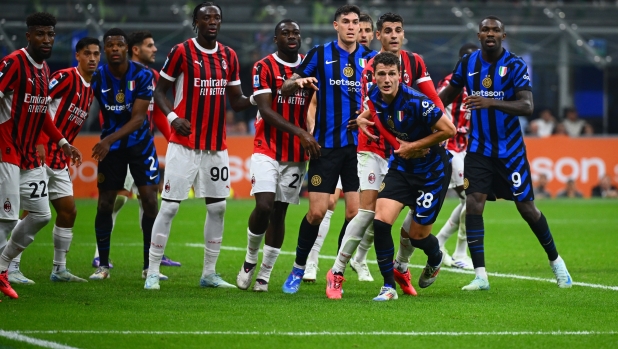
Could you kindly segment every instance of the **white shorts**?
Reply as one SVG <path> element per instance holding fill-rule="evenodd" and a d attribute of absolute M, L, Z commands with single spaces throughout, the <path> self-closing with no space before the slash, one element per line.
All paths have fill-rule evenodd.
<path fill-rule="evenodd" d="M 464 160 L 466 153 L 466 151 L 459 152 L 449 151 L 453 157 L 451 162 L 452 168 L 451 180 L 450 181 L 449 188 L 453 188 L 465 185 L 464 184 Z"/>
<path fill-rule="evenodd" d="M 0 212 L 0 219 L 7 220 L 19 220 L 20 200 L 20 192 L 19 188 L 20 178 L 20 167 L 7 162 L 0 162 L 0 201 L 3 205 L 3 208 Z"/>
<path fill-rule="evenodd" d="M 302 182 L 305 172 L 306 166 L 306 162 L 279 162 L 263 154 L 256 153 L 251 156 L 251 181 L 252 187 L 251 194 L 265 192 L 276 193 L 275 201 L 283 202 L 293 204 L 299 204 L 299 199 Z"/>
<path fill-rule="evenodd" d="M 359 181 L 360 181 L 360 190 L 373 190 L 378 191 L 388 170 L 388 161 L 383 158 L 379 155 L 375 153 L 367 151 L 362 151 L 357 154 L 358 165 L 357 165 Z"/>
<path fill-rule="evenodd" d="M 338 181 L 336 187 L 336 189 L 342 190 L 341 176 L 340 178 L 339 176 Z"/>
<path fill-rule="evenodd" d="M 73 196 L 73 188 L 68 166 L 63 169 L 52 169 L 46 166 L 45 165 L 49 181 L 48 187 L 49 191 L 49 200 L 54 200 L 65 197 Z"/>
<path fill-rule="evenodd" d="M 127 191 L 137 193 L 137 188 L 135 184 L 135 182 L 129 169 L 127 172 L 127 176 L 126 176 L 124 184 L 123 189 Z"/>
<path fill-rule="evenodd" d="M 166 155 L 166 169 L 164 179 L 164 184 L 162 198 L 170 200 L 183 200 L 187 199 L 192 185 L 195 193 L 195 198 L 228 198 L 230 191 L 229 164 L 228 150 L 218 151 L 196 150 L 190 149 L 178 144 L 169 142 Z"/>
<path fill-rule="evenodd" d="M 48 177 L 47 175 L 46 166 L 42 166 L 28 170 L 20 170 L 20 209 L 32 212 L 46 213 L 50 213 Z"/>

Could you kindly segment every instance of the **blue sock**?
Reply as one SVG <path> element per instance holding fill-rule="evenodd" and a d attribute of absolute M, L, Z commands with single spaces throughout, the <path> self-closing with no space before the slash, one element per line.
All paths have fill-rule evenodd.
<path fill-rule="evenodd" d="M 530 225 L 530 227 L 534 233 L 544 249 L 547 254 L 549 260 L 552 261 L 556 260 L 558 257 L 558 253 L 551 233 L 545 216 L 541 212 L 541 216 L 538 221 Z"/>
<path fill-rule="evenodd" d="M 393 265 L 394 255 L 394 245 L 391 234 L 392 225 L 374 219 L 373 223 L 374 229 L 374 244 L 379 268 L 384 279 L 384 286 L 395 288 L 396 284 L 394 278 Z"/>
<path fill-rule="evenodd" d="M 416 248 L 418 248 L 424 251 L 428 258 L 427 262 L 431 267 L 436 267 L 441 264 L 442 258 L 442 253 L 441 253 L 438 239 L 434 235 L 430 234 L 425 238 L 418 240 L 410 238 L 411 244 Z"/>
<path fill-rule="evenodd" d="M 298 239 L 296 252 L 296 256 L 295 263 L 300 266 L 305 266 L 307 261 L 308 256 L 317 238 L 319 230 L 320 225 L 311 225 L 305 216 L 302 221 L 300 226 Z"/>
<path fill-rule="evenodd" d="M 485 267 L 484 250 L 484 224 L 482 215 L 477 215 L 467 214 L 466 217 L 467 242 L 474 268 Z"/>
<path fill-rule="evenodd" d="M 97 209 L 97 213 L 95 219 L 95 229 L 97 246 L 99 253 L 100 262 L 100 266 L 109 266 L 109 260 L 110 246 L 111 234 L 113 226 L 112 212 L 103 212 Z"/>

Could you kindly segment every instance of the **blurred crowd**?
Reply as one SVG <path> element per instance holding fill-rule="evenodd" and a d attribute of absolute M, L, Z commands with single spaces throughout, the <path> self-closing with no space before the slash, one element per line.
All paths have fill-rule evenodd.
<path fill-rule="evenodd" d="M 520 124 L 525 135 L 540 137 L 548 137 L 554 135 L 565 135 L 570 137 L 591 136 L 595 134 L 595 129 L 591 124 L 584 120 L 580 119 L 576 108 L 570 107 L 564 109 L 562 118 L 558 119 L 554 114 L 551 109 L 547 108 L 540 109 L 536 118 L 531 121 L 524 117 L 520 117 Z"/>

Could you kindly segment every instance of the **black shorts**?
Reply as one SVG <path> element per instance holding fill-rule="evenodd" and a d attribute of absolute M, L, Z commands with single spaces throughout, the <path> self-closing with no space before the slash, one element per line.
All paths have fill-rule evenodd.
<path fill-rule="evenodd" d="M 443 204 L 449 186 L 451 174 L 451 167 L 447 157 L 443 170 L 428 174 L 414 174 L 408 173 L 394 169 L 389 169 L 385 177 L 377 198 L 385 198 L 397 201 L 409 207 L 413 210 L 413 217 L 414 221 L 421 225 L 430 225 L 434 223 L 437 218 Z"/>
<path fill-rule="evenodd" d="M 128 167 L 133 177 L 136 186 L 157 185 L 160 181 L 158 157 L 156 151 L 153 138 L 150 137 L 136 145 L 128 148 L 110 151 L 98 165 L 98 175 L 97 180 L 99 189 L 106 190 L 123 190 Z"/>
<path fill-rule="evenodd" d="M 487 200 L 494 200 L 498 198 L 521 202 L 534 200 L 534 196 L 530 168 L 525 151 L 523 151 L 508 158 L 496 158 L 484 156 L 476 153 L 467 153 L 464 160 L 464 187 L 466 194 L 477 193 L 487 194 Z"/>
<path fill-rule="evenodd" d="M 340 148 L 321 148 L 321 156 L 317 159 L 311 159 L 309 163 L 308 176 L 309 180 L 308 185 L 308 192 L 334 193 L 340 176 L 341 178 L 343 193 L 359 190 L 359 182 L 357 166 L 357 158 L 356 145 L 350 145 Z"/>

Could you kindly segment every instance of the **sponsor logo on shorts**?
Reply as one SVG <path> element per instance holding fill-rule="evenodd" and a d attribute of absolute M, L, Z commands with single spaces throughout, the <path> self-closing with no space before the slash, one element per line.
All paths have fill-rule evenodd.
<path fill-rule="evenodd" d="M 384 182 L 380 185 L 379 192 L 382 192 L 385 187 L 385 183 Z"/>
<path fill-rule="evenodd" d="M 319 186 L 322 182 L 322 178 L 318 175 L 314 175 L 311 179 L 311 184 L 314 186 Z"/>
<path fill-rule="evenodd" d="M 368 176 L 368 181 L 371 185 L 372 184 L 375 182 L 376 178 L 375 174 L 372 171 Z"/>
<path fill-rule="evenodd" d="M 165 185 L 164 188 L 165 192 L 168 193 L 169 193 L 171 187 L 170 184 L 169 180 L 168 180 Z"/>
<path fill-rule="evenodd" d="M 469 187 L 469 180 L 466 178 L 464 178 L 464 182 L 463 186 L 465 190 L 466 189 Z"/>
<path fill-rule="evenodd" d="M 97 182 L 99 183 L 103 183 L 105 180 L 105 175 L 103 173 L 99 173 L 97 176 Z"/>
<path fill-rule="evenodd" d="M 5 212 L 10 212 L 12 208 L 11 202 L 10 201 L 8 197 L 4 203 L 3 207 Z"/>

